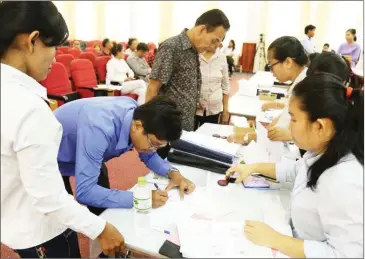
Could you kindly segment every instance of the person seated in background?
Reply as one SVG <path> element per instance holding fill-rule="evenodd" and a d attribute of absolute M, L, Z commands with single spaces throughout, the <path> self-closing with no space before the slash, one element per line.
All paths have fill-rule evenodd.
<path fill-rule="evenodd" d="M 269 247 L 293 258 L 363 258 L 363 196 L 364 188 L 363 184 L 364 170 L 364 105 L 363 92 L 357 91 L 349 92 L 338 77 L 324 73 L 319 73 L 307 77 L 297 84 L 290 99 L 289 108 L 291 118 L 290 127 L 296 145 L 307 151 L 303 158 L 296 162 L 292 160 L 283 159 L 278 164 L 268 163 L 237 165 L 227 171 L 227 178 L 236 172 L 240 175 L 235 182 L 240 183 L 252 174 L 257 173 L 276 179 L 282 183 L 291 183 L 293 186 L 290 204 L 291 227 L 293 231 L 293 237 L 284 235 L 278 232 L 265 223 L 257 221 L 246 221 L 244 229 L 246 238 L 257 245 Z"/>
<path fill-rule="evenodd" d="M 175 187 L 179 188 L 181 197 L 194 191 L 195 185 L 181 175 L 178 169 L 173 168 L 169 162 L 159 157 L 156 150 L 172 141 L 179 139 L 182 133 L 181 118 L 181 113 L 174 102 L 164 97 L 156 97 L 146 104 L 139 106 L 136 101 L 128 97 L 97 97 L 76 100 L 63 105 L 54 112 L 57 119 L 62 125 L 63 134 L 58 155 L 59 168 L 64 180 L 66 190 L 72 195 L 69 177 L 74 175 L 76 179 L 76 200 L 87 206 L 92 213 L 99 215 L 107 208 L 133 208 L 133 192 L 111 189 L 109 184 L 108 171 L 104 163 L 113 158 L 118 157 L 134 148 L 139 154 L 140 158 L 150 170 L 158 174 L 169 178 L 170 182 L 165 190 L 152 190 L 152 205 L 154 209 L 165 204 L 168 199 L 167 191 Z M 131 176 L 135 173 L 130 171 Z"/>
<path fill-rule="evenodd" d="M 102 43 L 103 50 L 102 51 L 101 56 L 111 56 L 112 54 L 113 43 L 107 38 L 105 38 Z"/>
<path fill-rule="evenodd" d="M 65 46 L 70 47 L 70 42 L 68 40 L 66 41 L 65 42 L 61 44 L 61 46 Z"/>
<path fill-rule="evenodd" d="M 268 138 L 273 141 L 291 141 L 292 139 L 288 126 L 290 122 L 290 116 L 288 112 L 288 105 L 287 100 L 291 95 L 294 88 L 306 75 L 308 61 L 308 57 L 301 43 L 297 38 L 289 36 L 284 36 L 277 39 L 272 43 L 270 45 L 268 49 L 268 65 L 274 76 L 281 82 L 291 81 L 293 82 L 287 92 L 286 100 L 283 102 L 274 101 L 263 104 L 262 109 L 265 111 L 271 109 L 283 109 L 283 111 L 278 118 L 277 118 L 268 126 Z"/>
<path fill-rule="evenodd" d="M 151 71 L 151 69 L 148 64 L 146 60 L 146 57 L 149 53 L 149 49 L 147 44 L 143 43 L 139 43 L 136 48 L 136 52 L 132 52 L 132 54 L 128 56 L 127 63 L 132 70 L 133 70 L 135 75 L 141 79 L 142 79 L 148 83 L 149 82 L 149 78 Z"/>
<path fill-rule="evenodd" d="M 80 49 L 78 50 L 82 51 L 81 46 L 81 45 L 80 41 L 76 40 L 73 42 L 73 48 L 76 49 Z"/>
<path fill-rule="evenodd" d="M 356 30 L 354 29 L 350 29 L 346 31 L 346 43 L 341 44 L 338 50 L 337 49 L 337 53 L 345 57 L 351 63 L 351 67 L 354 68 L 360 57 L 361 51 L 361 47 L 360 45 L 356 43 L 357 38 L 356 35 Z"/>
<path fill-rule="evenodd" d="M 202 78 L 202 82 L 199 101 L 197 107 L 194 130 L 206 123 L 211 123 L 218 124 L 220 115 L 222 112 L 221 120 L 222 124 L 228 124 L 229 120 L 228 105 L 228 98 L 230 86 L 226 56 L 217 49 L 214 51 L 206 51 L 200 54 L 199 53 L 200 67 Z"/>
<path fill-rule="evenodd" d="M 307 25 L 305 28 L 305 38 L 302 42 L 302 44 L 305 50 L 308 55 L 313 53 L 317 52 L 316 49 L 315 43 L 313 39 L 315 35 L 316 27 L 313 25 Z"/>
<path fill-rule="evenodd" d="M 99 56 L 102 52 L 101 51 L 101 49 L 98 43 L 94 43 L 93 47 L 96 51 Z"/>
<path fill-rule="evenodd" d="M 135 53 L 138 43 L 139 43 L 136 38 L 129 38 L 127 45 L 127 50 L 125 52 L 126 55 L 131 55 L 134 51 Z"/>
<path fill-rule="evenodd" d="M 235 63 L 233 58 L 235 49 L 235 41 L 231 39 L 229 42 L 229 43 L 228 47 L 224 48 L 223 51 L 223 52 L 226 56 L 229 72 L 229 76 L 231 77 L 233 73 Z"/>
<path fill-rule="evenodd" d="M 330 45 L 327 43 L 325 43 L 323 47 L 322 53 L 323 52 L 330 52 L 337 53 L 335 51 L 330 49 Z"/>
<path fill-rule="evenodd" d="M 121 44 L 116 44 L 112 49 L 112 58 L 108 61 L 107 66 L 106 85 L 110 87 L 111 85 L 116 86 L 116 88 L 120 89 L 122 94 L 138 94 L 138 102 L 141 106 L 145 101 L 145 97 L 147 88 L 146 82 L 140 79 L 135 80 L 133 71 L 128 65 L 124 59 L 123 49 Z"/>

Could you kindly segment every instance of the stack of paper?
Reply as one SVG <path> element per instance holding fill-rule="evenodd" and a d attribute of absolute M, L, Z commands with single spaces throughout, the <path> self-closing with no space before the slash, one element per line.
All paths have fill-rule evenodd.
<path fill-rule="evenodd" d="M 269 159 L 265 162 L 271 162 L 275 163 L 280 161 L 284 153 L 285 149 L 285 147 L 284 142 L 278 141 L 272 141 L 267 137 L 268 133 L 266 128 L 259 122 L 256 124 L 257 136 L 257 143 L 260 147 L 264 148 L 267 153 Z"/>

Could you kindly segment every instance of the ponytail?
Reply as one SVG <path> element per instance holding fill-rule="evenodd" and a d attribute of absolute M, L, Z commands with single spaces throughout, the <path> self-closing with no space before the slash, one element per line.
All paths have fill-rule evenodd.
<path fill-rule="evenodd" d="M 312 190 L 316 188 L 318 180 L 323 172 L 337 164 L 342 158 L 351 153 L 355 156 L 359 163 L 364 164 L 364 110 L 363 89 L 358 89 L 346 88 L 342 83 L 340 78 L 334 75 L 326 73 L 317 73 L 308 76 L 296 86 L 292 95 L 300 99 L 302 110 L 307 113 L 310 121 L 314 122 L 318 119 L 323 118 L 327 118 L 331 120 L 335 129 L 335 134 L 328 144 L 325 150 L 321 156 L 315 163 L 311 165 L 308 171 L 308 178 L 307 187 L 311 188 Z"/>

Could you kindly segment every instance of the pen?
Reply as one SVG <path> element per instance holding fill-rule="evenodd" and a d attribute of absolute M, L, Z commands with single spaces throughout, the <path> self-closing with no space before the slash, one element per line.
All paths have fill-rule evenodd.
<path fill-rule="evenodd" d="M 161 229 L 159 228 L 154 227 L 151 229 L 153 229 L 160 232 L 170 235 L 170 231 Z"/>
<path fill-rule="evenodd" d="M 154 182 L 154 186 L 155 186 L 157 190 L 160 190 L 159 186 L 155 183 Z"/>

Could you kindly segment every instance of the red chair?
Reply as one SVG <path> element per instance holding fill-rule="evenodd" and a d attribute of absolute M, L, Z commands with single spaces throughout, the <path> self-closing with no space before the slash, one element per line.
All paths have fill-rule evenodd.
<path fill-rule="evenodd" d="M 91 53 L 95 55 L 96 58 L 98 56 L 98 54 L 95 48 L 91 47 L 87 47 L 85 50 L 85 52 Z"/>
<path fill-rule="evenodd" d="M 99 80 L 100 83 L 105 83 L 106 79 L 106 65 L 111 58 L 110 56 L 100 56 L 102 57 L 97 57 L 95 62 L 96 66 L 96 70 Z"/>
<path fill-rule="evenodd" d="M 57 49 L 55 55 L 56 56 L 64 54 L 63 53 L 61 50 Z"/>
<path fill-rule="evenodd" d="M 92 61 L 85 59 L 76 59 L 71 62 L 71 73 L 74 84 L 78 93 L 79 91 L 81 98 L 86 98 L 98 96 L 113 96 L 114 91 L 110 89 L 103 89 L 97 88 L 97 80 L 93 66 Z"/>
<path fill-rule="evenodd" d="M 87 47 L 90 48 L 94 46 L 95 41 L 94 40 L 92 41 L 88 41 L 87 43 Z"/>
<path fill-rule="evenodd" d="M 57 48 L 59 49 L 58 50 L 62 51 L 64 54 L 67 54 L 70 48 L 71 47 L 65 46 L 61 46 Z"/>
<path fill-rule="evenodd" d="M 64 54 L 56 56 L 56 61 L 62 63 L 66 69 L 67 72 L 69 76 L 70 79 L 71 75 L 71 63 L 75 58 L 70 54 Z"/>
<path fill-rule="evenodd" d="M 55 100 L 57 104 L 56 103 L 55 109 L 66 103 L 80 98 L 79 93 L 72 90 L 71 85 L 66 69 L 62 63 L 56 62 L 52 64 L 51 70 L 47 76 L 47 78 L 40 83 L 47 89 L 47 95 L 49 99 Z"/>
<path fill-rule="evenodd" d="M 95 69 L 96 65 L 96 56 L 93 54 L 89 52 L 82 52 L 79 57 L 79 59 L 87 59 L 91 61 L 95 70 L 97 69 Z"/>
<path fill-rule="evenodd" d="M 81 50 L 74 48 L 70 48 L 72 49 L 69 49 L 67 54 L 71 54 L 75 59 L 78 59 L 81 53 Z"/>

